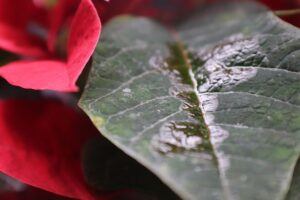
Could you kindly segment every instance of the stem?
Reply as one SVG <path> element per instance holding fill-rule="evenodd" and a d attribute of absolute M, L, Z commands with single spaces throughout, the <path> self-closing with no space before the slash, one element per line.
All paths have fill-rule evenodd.
<path fill-rule="evenodd" d="M 290 16 L 299 15 L 300 15 L 300 8 L 298 9 L 282 10 L 280 10 L 274 11 L 274 14 L 280 17 Z"/>

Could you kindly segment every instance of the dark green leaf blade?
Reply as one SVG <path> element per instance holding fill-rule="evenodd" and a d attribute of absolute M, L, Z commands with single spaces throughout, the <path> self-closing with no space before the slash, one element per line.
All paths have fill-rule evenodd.
<path fill-rule="evenodd" d="M 106 137 L 128 154 L 146 166 L 157 175 L 184 199 L 267 199 L 284 199 L 288 190 L 295 164 L 299 156 L 300 92 L 299 84 L 300 78 L 299 70 L 300 50 L 299 31 L 281 21 L 272 14 L 255 3 L 224 4 L 210 8 L 199 17 L 194 17 L 179 28 L 179 37 L 153 22 L 143 18 L 120 18 L 111 22 L 105 27 L 102 39 L 94 56 L 93 66 L 86 89 L 79 103 L 101 132 Z"/>
<path fill-rule="evenodd" d="M 300 33 L 298 29 L 287 24 L 255 3 L 245 2 L 210 8 L 208 13 L 220 13 L 209 17 L 211 22 L 208 26 L 205 14 L 198 15 L 180 27 L 180 35 L 192 54 L 203 60 L 203 66 L 194 70 L 198 84 L 198 90 L 205 115 L 206 122 L 210 128 L 212 138 L 217 137 L 216 142 L 213 141 L 219 163 L 219 168 L 223 188 L 226 188 L 228 199 L 252 199 L 255 195 L 256 199 L 284 199 L 289 187 L 294 167 L 299 155 L 300 133 L 300 73 Z M 219 29 L 223 31 L 209 33 L 213 29 Z M 224 12 L 218 12 L 221 8 Z"/>
<path fill-rule="evenodd" d="M 299 194 L 300 188 L 300 160 L 299 158 L 295 168 L 292 181 L 291 184 L 291 186 L 287 195 L 286 200 L 296 200 L 300 199 L 300 192 Z"/>
<path fill-rule="evenodd" d="M 169 48 L 167 44 L 173 42 L 169 33 L 157 24 L 146 19 L 120 18 L 109 24 L 104 31 L 101 45 L 98 46 L 97 52 L 94 56 L 94 66 L 91 72 L 90 80 L 95 80 L 98 84 L 92 83 L 83 95 L 80 105 L 85 110 L 102 133 L 127 153 L 148 167 L 169 185 L 174 185 L 174 189 L 180 194 L 184 193 L 184 196 L 195 196 L 183 188 L 188 187 L 197 195 L 209 200 L 210 195 L 220 196 L 220 184 L 218 180 L 218 171 L 214 162 L 210 155 L 203 152 L 194 151 L 195 155 L 187 156 L 176 154 L 172 156 L 166 156 L 160 152 L 170 151 L 178 145 L 167 142 L 169 136 L 159 136 L 162 128 L 168 129 L 171 122 L 181 121 L 189 123 L 195 121 L 181 108 L 186 101 L 175 96 L 176 88 L 181 86 L 173 83 L 167 70 L 161 69 L 161 66 L 166 64 L 164 58 L 169 56 Z M 207 173 L 199 173 L 195 176 L 192 172 L 199 169 L 207 169 Z M 195 184 L 189 180 L 205 179 L 206 181 Z M 193 90 L 187 86 L 178 89 L 187 92 Z M 196 151 L 198 144 L 188 144 Z M 185 150 L 185 146 L 179 147 L 173 151 Z M 190 143 L 200 138 L 191 138 Z M 197 161 L 197 156 L 206 158 Z M 176 184 L 181 185 L 177 190 Z M 183 168 L 188 173 L 183 173 Z"/>

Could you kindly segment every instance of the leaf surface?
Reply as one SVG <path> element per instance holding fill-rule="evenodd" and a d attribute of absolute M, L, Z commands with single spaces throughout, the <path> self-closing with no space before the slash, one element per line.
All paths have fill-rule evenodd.
<path fill-rule="evenodd" d="M 102 39 L 94 55 L 94 62 L 87 86 L 81 99 L 80 105 L 90 117 L 101 133 L 128 154 L 146 166 L 184 199 L 225 199 L 229 200 L 240 199 L 285 199 L 300 150 L 300 73 L 300 37 L 298 29 L 282 21 L 259 4 L 248 2 L 216 4 L 202 10 L 171 31 L 150 20 L 143 18 L 122 17 L 111 21 L 104 29 Z"/>
<path fill-rule="evenodd" d="M 298 160 L 298 161 L 295 168 L 293 176 L 293 180 L 292 180 L 290 188 L 286 198 L 286 200 L 296 200 L 300 198 L 300 192 L 299 194 L 300 188 L 300 160 Z"/>

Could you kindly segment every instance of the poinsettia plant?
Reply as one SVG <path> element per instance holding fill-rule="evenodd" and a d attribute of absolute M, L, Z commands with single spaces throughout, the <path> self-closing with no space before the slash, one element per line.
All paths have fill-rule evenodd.
<path fill-rule="evenodd" d="M 4 0 L 0 0 L 0 169 L 0 200 L 68 199 L 96 200 L 105 199 L 170 199 L 233 200 L 237 199 L 284 200 L 299 199 L 300 151 L 300 32 L 300 2 L 296 0 L 261 1 L 212 0 Z"/>

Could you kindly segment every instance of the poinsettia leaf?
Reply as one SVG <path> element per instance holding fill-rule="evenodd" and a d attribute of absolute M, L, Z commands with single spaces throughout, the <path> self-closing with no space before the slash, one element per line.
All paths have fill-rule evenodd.
<path fill-rule="evenodd" d="M 300 33 L 298 29 L 282 21 L 262 6 L 248 1 L 213 5 L 199 11 L 197 15 L 192 17 L 171 31 L 146 18 L 121 17 L 110 22 L 104 29 L 101 41 L 94 55 L 94 61 L 87 86 L 81 99 L 80 105 L 90 117 L 101 133 L 125 152 L 146 166 L 184 199 L 254 199 L 284 199 L 288 191 L 295 165 L 299 156 L 300 131 L 300 76 L 299 72 L 300 54 Z"/>
<path fill-rule="evenodd" d="M 290 188 L 286 198 L 286 200 L 296 200 L 300 199 L 300 192 L 299 194 L 300 188 L 300 159 L 299 159 L 296 165 L 293 176 L 293 180 L 292 180 Z"/>

